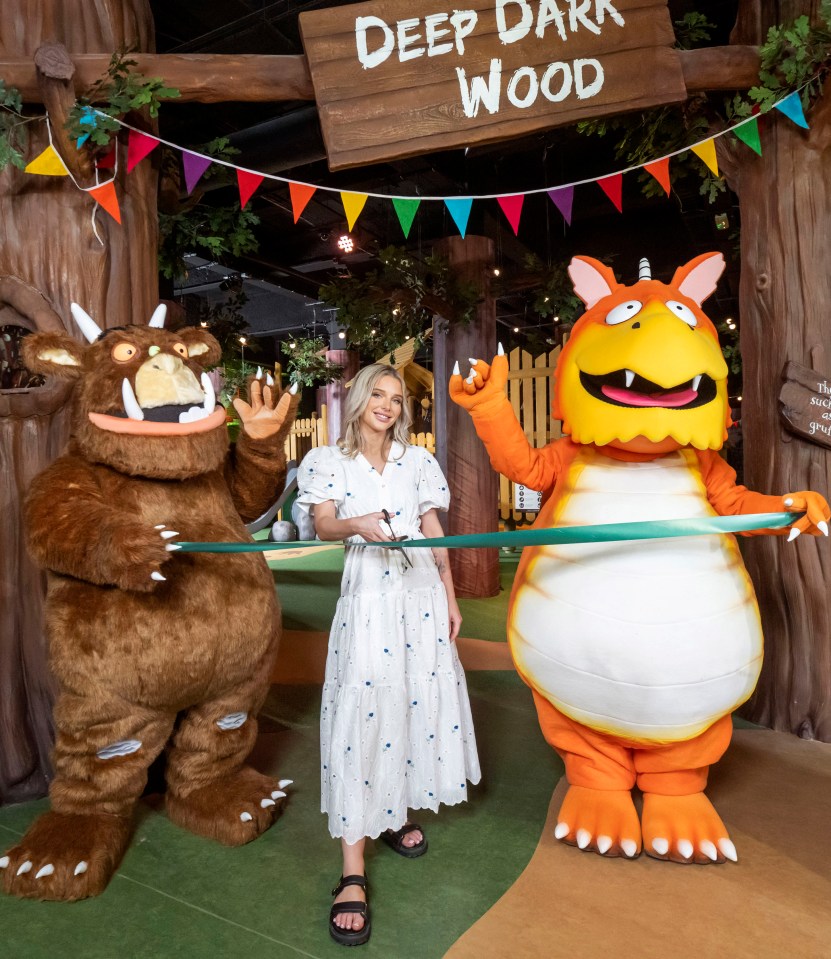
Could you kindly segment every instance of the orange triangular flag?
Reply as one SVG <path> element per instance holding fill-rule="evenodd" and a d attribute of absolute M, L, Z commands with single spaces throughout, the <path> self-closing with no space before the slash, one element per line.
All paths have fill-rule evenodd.
<path fill-rule="evenodd" d="M 669 171 L 669 157 L 668 157 L 644 165 L 644 167 L 659 183 L 664 189 L 668 196 L 671 192 L 671 187 Z"/>
<path fill-rule="evenodd" d="M 259 174 L 239 169 L 237 169 L 237 175 L 241 209 L 245 208 L 246 205 L 265 177 Z"/>
<path fill-rule="evenodd" d="M 692 151 L 702 160 L 715 176 L 719 176 L 719 172 L 714 139 L 710 139 L 691 147 Z"/>
<path fill-rule="evenodd" d="M 111 217 L 121 224 L 121 216 L 115 188 L 114 181 L 110 180 L 100 186 L 88 191 L 91 196 L 109 213 Z"/>
<path fill-rule="evenodd" d="M 316 187 L 304 184 L 290 182 L 289 185 L 292 208 L 295 223 L 297 223 L 300 216 L 311 198 L 316 191 Z"/>
<path fill-rule="evenodd" d="M 60 157 L 50 144 L 34 159 L 25 167 L 24 173 L 52 176 L 67 176 L 68 173 Z"/>
<path fill-rule="evenodd" d="M 347 218 L 348 228 L 351 231 L 367 200 L 367 195 L 345 192 L 341 192 L 341 198 Z"/>

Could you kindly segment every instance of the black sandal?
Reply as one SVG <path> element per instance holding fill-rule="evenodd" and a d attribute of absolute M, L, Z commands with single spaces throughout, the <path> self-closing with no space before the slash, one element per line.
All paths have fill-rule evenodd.
<path fill-rule="evenodd" d="M 380 834 L 380 838 L 397 853 L 407 858 L 417 858 L 426 853 L 428 846 L 426 837 L 420 825 L 409 822 L 396 831 L 388 830 Z M 422 841 L 414 846 L 406 846 L 403 841 L 406 836 L 415 831 L 422 832 Z"/>
<path fill-rule="evenodd" d="M 370 936 L 371 929 L 368 903 L 359 900 L 338 902 L 333 904 L 330 910 L 329 923 L 329 931 L 331 936 L 337 943 L 347 946 L 356 946 L 366 943 Z M 364 926 L 359 930 L 340 929 L 334 922 L 336 916 L 345 913 L 359 913 L 364 920 Z M 367 878 L 362 875 L 350 875 L 342 878 L 332 892 L 333 897 L 339 895 L 346 887 L 356 885 L 367 891 Z"/>

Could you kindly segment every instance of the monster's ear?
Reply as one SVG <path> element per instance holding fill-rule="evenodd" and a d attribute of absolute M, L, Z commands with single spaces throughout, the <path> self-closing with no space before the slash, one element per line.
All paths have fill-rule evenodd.
<path fill-rule="evenodd" d="M 27 369 L 34 373 L 46 375 L 55 375 L 64 379 L 75 379 L 81 376 L 83 357 L 87 347 L 67 334 L 48 332 L 41 332 L 24 337 L 22 345 L 23 361 Z"/>
<path fill-rule="evenodd" d="M 187 347 L 189 357 L 193 358 L 203 367 L 207 369 L 217 365 L 221 357 L 221 348 L 215 337 L 202 328 L 192 327 L 186 327 L 178 330 L 176 334 Z"/>
<path fill-rule="evenodd" d="M 702 254 L 676 270 L 670 285 L 676 288 L 685 296 L 694 301 L 699 305 L 715 291 L 719 279 L 725 268 L 724 256 L 719 252 Z"/>
<path fill-rule="evenodd" d="M 574 290 L 578 297 L 584 302 L 586 309 L 590 309 L 599 301 L 614 291 L 619 286 L 612 270 L 593 258 L 581 256 L 575 256 L 569 265 L 568 272 L 574 286 Z"/>

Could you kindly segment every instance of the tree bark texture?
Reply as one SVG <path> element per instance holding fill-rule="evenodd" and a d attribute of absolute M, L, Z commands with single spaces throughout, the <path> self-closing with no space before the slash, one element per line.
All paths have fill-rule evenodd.
<path fill-rule="evenodd" d="M 495 301 L 490 292 L 490 279 L 494 258 L 493 241 L 487 238 L 453 236 L 440 241 L 435 250 L 447 258 L 451 268 L 460 281 L 475 284 L 483 293 L 473 319 L 467 326 L 451 319 L 447 331 L 436 329 L 434 333 L 434 430 L 437 446 L 437 457 L 448 479 L 451 495 L 450 510 L 445 522 L 448 535 L 459 535 L 477 532 L 496 532 L 498 523 L 498 476 L 492 468 L 486 450 L 476 434 L 469 413 L 449 400 L 447 390 L 454 363 L 458 360 L 467 367 L 467 357 L 477 357 L 490 361 L 496 351 L 496 322 Z M 467 598 L 495 596 L 500 589 L 498 551 L 494 548 L 483 549 L 453 549 L 449 551 L 456 596 Z"/>
<path fill-rule="evenodd" d="M 763 156 L 759 158 L 742 145 L 720 145 L 719 162 L 741 204 L 741 275 L 740 288 L 741 344 L 744 371 L 742 415 L 745 457 L 745 482 L 751 488 L 770 493 L 814 489 L 831 496 L 831 452 L 787 431 L 780 420 L 778 401 L 784 364 L 789 360 L 826 374 L 831 370 L 831 275 L 828 265 L 831 230 L 831 96 L 827 93 L 809 114 L 810 131 L 805 132 L 774 110 L 759 121 Z M 757 690 L 744 712 L 751 720 L 805 737 L 831 741 L 831 544 L 827 538 L 802 536 L 793 544 L 776 535 L 745 540 L 743 552 L 757 591 L 765 635 L 765 661 Z M 732 40 L 741 43 L 758 43 L 771 23 L 787 23 L 803 13 L 816 13 L 817 3 L 792 2 L 744 4 Z"/>
<path fill-rule="evenodd" d="M 102 328 L 148 319 L 157 302 L 157 271 L 156 170 L 148 159 L 126 176 L 126 145 L 121 145 L 116 188 L 123 218 L 121 227 L 79 187 L 95 186 L 94 177 L 75 185 L 71 178 L 30 175 L 9 166 L 0 176 L 0 219 L 4 230 L 0 245 L 0 321 L 39 330 L 56 326 L 79 336 L 69 311 L 71 301 L 80 303 Z M 26 557 L 20 505 L 32 478 L 60 453 L 68 435 L 67 390 L 49 383 L 24 393 L 0 394 L 0 495 L 3 505 L 0 544 L 3 602 L 0 611 L 0 802 L 20 801 L 45 792 L 49 775 L 48 754 L 51 744 L 51 686 L 40 619 L 44 579 Z M 45 41 L 62 43 L 70 53 L 109 53 L 130 45 L 145 50 L 152 48 L 152 21 L 147 0 L 4 0 L 0 58 L 31 58 Z M 26 162 L 39 155 L 49 142 L 45 121 L 30 122 Z M 49 97 L 58 113 L 65 96 Z M 63 125 L 64 116 L 51 116 L 53 128 Z M 46 78 L 47 85 L 69 82 L 58 78 Z M 43 115 L 45 107 L 32 107 L 32 116 Z M 7 85 L 15 85 L 14 75 L 2 76 Z"/>

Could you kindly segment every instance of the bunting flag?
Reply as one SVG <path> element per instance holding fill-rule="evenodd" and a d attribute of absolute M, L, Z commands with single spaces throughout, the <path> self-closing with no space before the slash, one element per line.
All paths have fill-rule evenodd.
<path fill-rule="evenodd" d="M 351 231 L 367 200 L 367 195 L 347 192 L 340 192 L 341 199 L 347 219 L 348 230 Z"/>
<path fill-rule="evenodd" d="M 472 198 L 457 198 L 455 199 L 445 199 L 444 202 L 463 238 L 465 235 L 472 205 Z"/>
<path fill-rule="evenodd" d="M 304 184 L 289 182 L 289 189 L 295 225 L 297 223 L 300 216 L 311 198 L 316 191 L 316 187 Z"/>
<path fill-rule="evenodd" d="M 121 215 L 115 188 L 114 181 L 110 180 L 100 186 L 88 191 L 90 196 L 107 211 L 112 218 L 121 225 Z"/>
<path fill-rule="evenodd" d="M 89 138 L 97 124 L 97 118 L 95 110 L 91 106 L 87 105 L 82 108 L 78 122 L 80 126 L 89 128 L 88 132 L 83 133 L 76 141 L 76 148 L 80 149 Z"/>
<path fill-rule="evenodd" d="M 719 172 L 714 139 L 711 138 L 691 147 L 692 151 L 700 158 L 716 177 L 720 176 Z"/>
<path fill-rule="evenodd" d="M 622 173 L 617 173 L 606 177 L 600 178 L 596 181 L 600 187 L 619 212 L 622 213 Z"/>
<path fill-rule="evenodd" d="M 733 131 L 734 135 L 761 156 L 762 152 L 757 119 L 753 118 L 748 122 L 734 128 Z"/>
<path fill-rule="evenodd" d="M 809 129 L 808 124 L 805 118 L 799 93 L 795 91 L 773 106 L 779 110 L 793 122 L 804 129 Z"/>
<path fill-rule="evenodd" d="M 49 176 L 67 176 L 68 172 L 62 160 L 51 144 L 50 144 L 34 159 L 24 168 L 25 173 Z"/>
<path fill-rule="evenodd" d="M 568 186 L 563 188 L 551 189 L 547 191 L 548 196 L 555 205 L 567 224 L 571 226 L 574 192 L 574 186 Z"/>
<path fill-rule="evenodd" d="M 408 238 L 413 221 L 421 201 L 420 199 L 393 198 L 392 202 L 405 238 Z"/>
<path fill-rule="evenodd" d="M 156 138 L 146 134 L 133 130 L 129 131 L 128 144 L 127 173 L 131 172 L 137 164 L 147 156 L 159 145 L 160 141 Z"/>
<path fill-rule="evenodd" d="M 244 170 L 236 169 L 240 199 L 240 203 L 241 209 L 244 209 L 253 194 L 265 178 L 263 175 Z"/>
<path fill-rule="evenodd" d="M 205 156 L 193 153 L 189 151 L 182 151 L 182 162 L 187 196 L 190 195 L 201 177 L 211 164 L 211 159 Z"/>
<path fill-rule="evenodd" d="M 497 202 L 508 220 L 516 236 L 517 235 L 520 218 L 524 200 L 524 194 L 516 194 L 497 197 Z"/>
<path fill-rule="evenodd" d="M 669 170 L 669 156 L 656 161 L 644 165 L 644 169 L 652 175 L 663 188 L 668 196 L 671 192 L 671 186 Z"/>
<path fill-rule="evenodd" d="M 116 162 L 116 144 L 114 140 L 113 143 L 109 150 L 96 161 L 96 168 L 100 170 L 109 169 L 114 169 Z"/>

